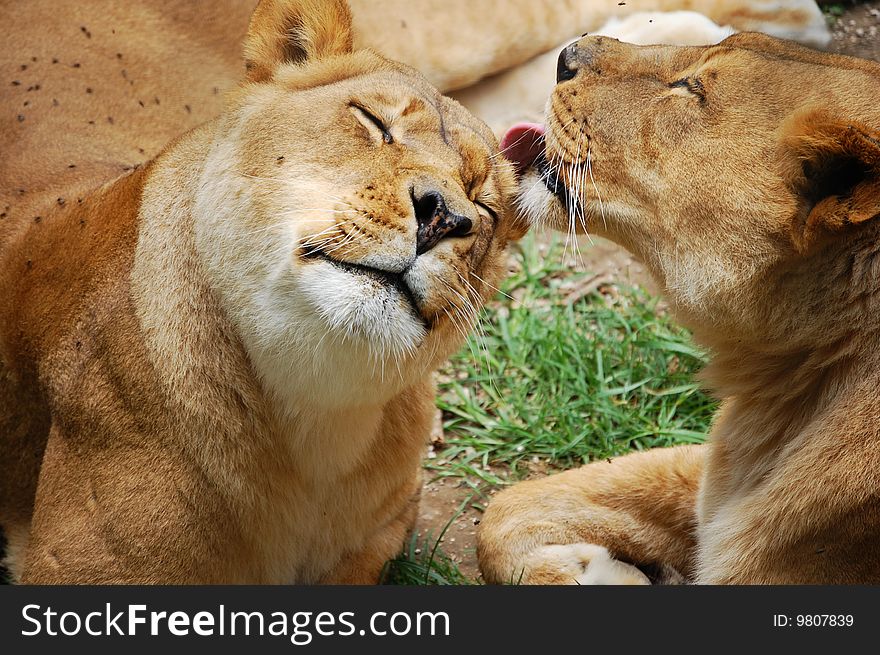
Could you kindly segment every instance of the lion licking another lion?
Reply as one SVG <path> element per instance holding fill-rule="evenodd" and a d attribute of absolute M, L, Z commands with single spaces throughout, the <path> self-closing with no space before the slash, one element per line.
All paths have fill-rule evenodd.
<path fill-rule="evenodd" d="M 448 0 L 419 12 L 402 0 L 275 0 L 260 2 L 245 38 L 246 79 L 225 95 L 212 85 L 229 86 L 242 3 L 210 3 L 224 20 L 203 27 L 194 8 L 156 0 L 135 9 L 94 12 L 37 1 L 10 19 L 17 53 L 38 50 L 15 76 L 44 75 L 1 102 L 14 121 L 3 127 L 4 145 L 17 144 L 1 171 L 3 215 L 0 230 L 0 522 L 8 539 L 7 559 L 16 581 L 44 583 L 373 582 L 413 525 L 417 510 L 421 458 L 433 411 L 431 373 L 463 341 L 467 326 L 503 277 L 506 245 L 524 234 L 527 219 L 567 230 L 571 221 L 622 243 L 646 262 L 681 318 L 716 356 L 705 377 L 724 402 L 709 445 L 641 453 L 515 486 L 492 502 L 481 527 L 479 553 L 485 579 L 536 583 L 745 582 L 878 582 L 878 414 L 872 329 L 874 216 L 880 215 L 880 117 L 871 103 L 880 75 L 875 64 L 821 53 L 753 34 L 736 35 L 710 48 L 632 47 L 608 38 L 587 37 L 562 50 L 545 126 L 518 125 L 505 161 L 490 128 L 429 85 L 451 90 L 525 61 L 610 18 L 612 9 L 581 2 L 543 3 Z M 765 31 L 819 44 L 826 35 L 814 4 L 795 0 L 774 5 L 707 1 L 703 11 L 722 29 Z M 71 62 L 51 52 L 60 43 L 23 28 L 41 20 L 87 43 Z M 638 2 L 617 10 L 680 9 L 681 2 Z M 507 106 L 480 113 L 497 130 Z"/>

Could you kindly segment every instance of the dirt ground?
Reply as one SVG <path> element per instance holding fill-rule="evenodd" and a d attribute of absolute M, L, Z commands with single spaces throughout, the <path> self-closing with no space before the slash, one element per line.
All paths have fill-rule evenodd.
<path fill-rule="evenodd" d="M 880 61 L 880 0 L 873 0 L 866 2 L 845 1 L 836 4 L 845 10 L 832 27 L 832 41 L 828 49 L 832 52 Z M 456 478 L 432 479 L 431 471 L 426 471 L 426 482 L 423 489 L 420 516 L 417 527 L 420 540 L 430 539 L 432 543 L 443 531 L 450 519 L 474 493 L 473 487 Z M 643 266 L 627 252 L 610 242 L 594 237 L 591 242 L 585 238 L 580 239 L 581 260 L 572 260 L 572 264 L 594 273 L 632 284 L 639 284 L 651 290 L 652 285 Z M 470 505 L 476 502 L 483 506 L 497 490 L 484 489 L 481 496 L 475 497 L 448 528 L 441 543 L 442 550 L 459 564 L 461 572 L 471 577 L 478 577 L 475 550 L 475 537 L 481 514 Z M 442 457 L 442 450 L 435 453 L 434 457 Z"/>
<path fill-rule="evenodd" d="M 844 13 L 836 22 L 832 30 L 832 42 L 828 50 L 837 53 L 880 61 L 880 0 L 873 0 L 866 2 L 840 2 L 840 6 L 844 7 Z"/>

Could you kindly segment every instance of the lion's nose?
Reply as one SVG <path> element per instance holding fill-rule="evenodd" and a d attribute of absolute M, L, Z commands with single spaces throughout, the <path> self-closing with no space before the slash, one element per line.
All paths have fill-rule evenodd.
<path fill-rule="evenodd" d="M 577 73 L 577 66 L 573 54 L 573 50 L 577 47 L 573 44 L 564 48 L 560 53 L 557 63 L 557 71 L 556 78 L 558 83 L 573 79 Z"/>
<path fill-rule="evenodd" d="M 412 194 L 412 201 L 418 226 L 417 233 L 417 255 L 422 254 L 430 250 L 444 238 L 466 236 L 472 230 L 472 222 L 470 218 L 452 213 L 448 208 L 443 196 L 438 191 L 428 191 L 419 196 Z"/>
<path fill-rule="evenodd" d="M 613 66 L 618 69 L 621 64 L 629 60 L 635 55 L 637 48 L 629 44 L 622 43 L 616 39 L 610 37 L 585 35 L 578 41 L 570 44 L 561 51 L 557 61 L 557 84 L 573 79 L 578 75 L 582 73 L 601 76 L 606 68 Z"/>

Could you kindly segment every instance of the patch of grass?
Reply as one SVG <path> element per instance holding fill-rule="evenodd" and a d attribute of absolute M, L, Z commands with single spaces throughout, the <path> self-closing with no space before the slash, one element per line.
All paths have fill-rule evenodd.
<path fill-rule="evenodd" d="M 691 344 L 688 332 L 675 325 L 658 304 L 641 289 L 591 284 L 591 275 L 566 268 L 558 240 L 543 252 L 533 236 L 528 238 L 514 258 L 518 268 L 502 286 L 506 295 L 487 309 L 480 331 L 441 374 L 439 406 L 442 410 L 448 447 L 426 466 L 438 476 L 465 476 L 493 484 L 502 484 L 509 473 L 520 477 L 536 460 L 557 468 L 568 468 L 630 451 L 703 441 L 716 404 L 700 391 L 693 374 L 705 363 L 705 355 Z"/>
<path fill-rule="evenodd" d="M 468 497 L 452 516 L 436 538 L 429 534 L 421 542 L 415 532 L 411 537 L 402 554 L 395 559 L 387 563 L 381 578 L 383 584 L 415 586 L 434 585 L 466 585 L 478 583 L 461 573 L 456 562 L 443 551 L 440 545 L 447 530 L 470 502 L 472 497 Z"/>
<path fill-rule="evenodd" d="M 402 554 L 397 558 L 388 562 L 381 578 L 383 584 L 414 586 L 433 585 L 469 585 L 478 583 L 463 574 L 453 560 L 442 551 L 439 540 L 429 536 L 421 541 L 413 534 Z"/>
<path fill-rule="evenodd" d="M 821 8 L 825 16 L 826 21 L 830 27 L 833 27 L 846 11 L 846 9 L 841 3 L 832 3 L 828 4 L 824 4 Z"/>

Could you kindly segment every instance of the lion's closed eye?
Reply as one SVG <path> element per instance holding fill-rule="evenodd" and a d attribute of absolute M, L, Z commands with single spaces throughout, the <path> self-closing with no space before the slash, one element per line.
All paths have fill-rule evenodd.
<path fill-rule="evenodd" d="M 489 205 L 479 200 L 474 201 L 474 203 L 477 208 L 481 213 L 486 215 L 494 221 L 497 221 L 498 216 L 498 212 L 490 207 Z"/>
<path fill-rule="evenodd" d="M 350 107 L 357 120 L 366 128 L 369 133 L 387 144 L 393 143 L 394 138 L 385 122 L 374 113 L 355 103 L 350 103 Z"/>

